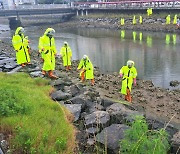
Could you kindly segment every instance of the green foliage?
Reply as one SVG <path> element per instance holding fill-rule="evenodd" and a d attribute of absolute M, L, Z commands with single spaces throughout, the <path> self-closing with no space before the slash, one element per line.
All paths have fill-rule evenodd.
<path fill-rule="evenodd" d="M 158 131 L 148 130 L 148 126 L 146 122 L 142 116 L 137 116 L 132 124 L 131 128 L 125 131 L 125 137 L 120 143 L 120 153 L 123 154 L 145 154 L 143 153 L 150 154 L 166 154 L 169 148 L 168 137 L 168 135 L 164 129 L 162 129 Z"/>
<path fill-rule="evenodd" d="M 0 117 L 4 117 L 11 116 L 15 114 L 25 114 L 29 111 L 30 107 L 26 104 L 24 100 L 20 100 L 16 95 L 13 89 L 11 89 L 7 87 L 7 89 L 0 88 L 0 103 L 1 101 L 0 110 Z"/>
<path fill-rule="evenodd" d="M 5 134 L 11 133 L 11 138 L 8 139 L 10 144 L 10 149 L 12 149 L 12 153 L 48 154 L 52 154 L 59 153 L 56 151 L 64 151 L 64 150 L 68 153 L 73 153 L 73 149 L 75 146 L 75 134 L 73 126 L 69 122 L 65 116 L 70 116 L 63 107 L 59 104 L 51 100 L 49 94 L 52 90 L 52 87 L 48 83 L 50 81 L 39 78 L 35 79 L 30 78 L 28 74 L 20 73 L 9 75 L 0 72 L 0 80 L 4 82 L 0 82 L 0 131 Z M 68 141 L 71 140 L 71 142 Z M 69 145 L 66 144 L 69 143 Z"/>
<path fill-rule="evenodd" d="M 66 148 L 67 140 L 64 138 L 58 138 L 55 143 L 56 151 L 59 152 L 62 150 L 65 150 Z"/>

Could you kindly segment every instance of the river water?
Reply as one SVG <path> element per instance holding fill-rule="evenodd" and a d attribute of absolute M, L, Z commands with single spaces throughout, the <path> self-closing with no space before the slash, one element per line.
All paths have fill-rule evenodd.
<path fill-rule="evenodd" d="M 56 44 L 58 52 L 62 46 L 64 41 L 68 42 L 73 52 L 73 60 L 81 59 L 84 54 L 88 55 L 94 65 L 100 68 L 101 72 L 106 73 L 119 72 L 119 69 L 124 65 L 126 65 L 126 61 L 129 59 L 134 61 L 138 72 L 138 78 L 148 80 L 152 80 L 155 85 L 161 87 L 165 88 L 169 88 L 169 81 L 176 80 L 180 81 L 180 35 L 176 34 L 172 34 L 157 32 L 126 31 L 117 30 L 77 28 L 71 29 L 61 29 L 57 27 L 55 28 L 56 32 Z M 26 30 L 26 34 L 28 35 L 31 42 L 31 47 L 37 50 L 39 36 L 43 35 L 45 29 L 38 27 L 27 27 Z M 10 42 L 11 35 L 10 32 L 3 32 L 6 34 L 0 36 L 0 39 L 5 40 Z"/>

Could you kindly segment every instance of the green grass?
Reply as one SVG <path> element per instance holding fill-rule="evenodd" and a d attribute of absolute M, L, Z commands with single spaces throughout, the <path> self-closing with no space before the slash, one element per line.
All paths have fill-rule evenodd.
<path fill-rule="evenodd" d="M 30 78 L 28 74 L 21 73 L 10 75 L 0 73 L 0 112 L 0 132 L 7 135 L 10 146 L 13 150 L 13 154 L 20 153 L 28 153 L 35 154 L 40 153 L 44 154 L 67 153 L 72 153 L 75 146 L 75 131 L 72 125 L 68 120 L 72 116 L 64 108 L 57 103 L 51 100 L 49 96 L 50 92 L 53 90 L 51 86 L 49 86 L 49 81 L 40 78 L 34 79 Z"/>

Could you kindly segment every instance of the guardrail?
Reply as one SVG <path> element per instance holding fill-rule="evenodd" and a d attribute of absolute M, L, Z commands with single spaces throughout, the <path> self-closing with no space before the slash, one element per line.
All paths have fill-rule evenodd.
<path fill-rule="evenodd" d="M 171 0 L 141 0 L 139 1 L 127 1 L 109 2 L 74 2 L 74 7 L 77 8 L 97 8 L 102 9 L 102 8 L 106 9 L 107 8 L 111 8 L 117 9 L 115 8 L 130 9 L 141 9 L 139 8 L 145 9 L 150 7 L 153 8 L 161 9 L 161 8 L 165 9 L 166 7 L 167 9 L 171 8 L 175 9 L 176 8 L 180 8 L 180 1 L 178 0 L 175 1 Z"/>

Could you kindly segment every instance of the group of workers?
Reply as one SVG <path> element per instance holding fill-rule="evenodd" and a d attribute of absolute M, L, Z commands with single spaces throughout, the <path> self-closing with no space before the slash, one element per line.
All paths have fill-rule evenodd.
<path fill-rule="evenodd" d="M 55 69 L 55 58 L 57 54 L 57 53 L 54 36 L 56 31 L 52 28 L 47 28 L 45 32 L 44 31 L 44 35 L 39 38 L 39 52 L 41 56 L 41 59 L 43 63 L 42 70 L 42 74 L 46 76 L 46 72 L 50 78 L 56 79 L 59 78 L 52 73 Z M 24 28 L 22 27 L 18 27 L 15 32 L 12 39 L 12 43 L 14 48 L 16 52 L 16 55 L 17 63 L 23 67 L 30 64 L 30 49 L 28 37 L 25 37 L 24 32 Z M 125 95 L 125 100 L 132 102 L 131 94 L 130 93 L 132 88 L 132 84 L 136 85 L 136 80 L 137 72 L 135 67 L 134 66 L 134 62 L 128 59 L 127 66 L 123 66 L 120 70 L 120 76 L 122 79 L 122 84 L 121 93 Z M 86 80 L 91 80 L 91 85 L 95 85 L 94 74 L 94 68 L 92 63 L 87 55 L 84 55 L 79 64 L 77 70 L 81 71 L 80 72 L 81 81 L 83 82 Z M 70 47 L 67 42 L 64 42 L 64 44 L 60 51 L 60 54 L 62 58 L 63 64 L 67 71 L 71 70 L 72 52 Z"/>

